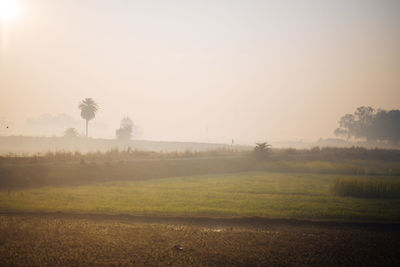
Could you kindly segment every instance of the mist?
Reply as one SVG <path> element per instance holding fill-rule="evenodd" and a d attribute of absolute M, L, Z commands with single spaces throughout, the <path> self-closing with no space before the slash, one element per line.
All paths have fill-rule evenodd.
<path fill-rule="evenodd" d="M 16 0 L 21 10 L 19 16 L 1 23 L 0 88 L 0 120 L 10 128 L 1 128 L 0 135 L 28 135 L 61 136 L 66 128 L 73 127 L 80 133 L 85 133 L 85 122 L 80 116 L 78 103 L 89 96 L 99 104 L 99 110 L 91 124 L 91 136 L 98 138 L 113 138 L 122 118 L 128 116 L 141 128 L 139 139 L 230 143 L 233 138 L 238 143 L 250 144 L 262 140 L 314 140 L 333 137 L 341 116 L 363 105 L 390 110 L 398 108 L 400 77 L 400 32 L 399 1 L 336 1 L 332 2 L 308 1 L 295 2 L 283 1 L 152 1 L 72 1 Z"/>
<path fill-rule="evenodd" d="M 0 262 L 2 266 L 328 266 L 400 266 L 400 0 L 350 0 L 323 1 L 319 0 L 200 0 L 0 0 Z"/>

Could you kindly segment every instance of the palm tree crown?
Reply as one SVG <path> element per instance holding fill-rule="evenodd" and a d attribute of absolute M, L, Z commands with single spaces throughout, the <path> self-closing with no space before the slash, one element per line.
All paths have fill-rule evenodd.
<path fill-rule="evenodd" d="M 87 98 L 83 100 L 82 100 L 79 105 L 79 109 L 81 110 L 81 116 L 86 120 L 90 120 L 94 118 L 96 113 L 98 109 L 98 104 L 91 98 Z"/>
<path fill-rule="evenodd" d="M 86 98 L 80 102 L 78 107 L 81 111 L 81 117 L 86 120 L 86 136 L 88 136 L 88 121 L 93 119 L 94 118 L 96 113 L 98 110 L 98 104 L 91 98 Z"/>

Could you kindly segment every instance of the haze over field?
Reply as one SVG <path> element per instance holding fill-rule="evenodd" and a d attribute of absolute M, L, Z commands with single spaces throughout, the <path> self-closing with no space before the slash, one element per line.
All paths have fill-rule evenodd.
<path fill-rule="evenodd" d="M 289 266 L 400 266 L 400 0 L 246 0 L 0 0 L 0 262 L 2 266 Z"/>
<path fill-rule="evenodd" d="M 239 143 L 251 143 L 262 140 L 315 139 L 332 137 L 340 117 L 363 105 L 390 110 L 399 108 L 400 90 L 400 1 L 226 1 L 124 1 L 90 0 L 86 1 L 38 0 L 2 1 L 16 3 L 18 11 L 15 16 L 3 16 L 1 21 L 0 88 L 0 135 L 61 135 L 65 127 L 76 127 L 81 134 L 85 131 L 85 123 L 81 118 L 77 105 L 84 97 L 93 97 L 101 108 L 91 123 L 91 137 L 113 138 L 122 118 L 129 115 L 140 128 L 142 135 L 136 137 L 151 140 L 229 142 L 234 139 Z"/>

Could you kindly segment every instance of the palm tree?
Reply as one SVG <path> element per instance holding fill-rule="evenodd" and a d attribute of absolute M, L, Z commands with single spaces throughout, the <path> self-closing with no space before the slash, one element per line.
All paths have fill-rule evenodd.
<path fill-rule="evenodd" d="M 98 104 L 91 98 L 86 98 L 80 102 L 78 107 L 81 111 L 81 117 L 86 120 L 86 137 L 88 137 L 88 122 L 95 117 L 95 114 L 98 110 Z"/>

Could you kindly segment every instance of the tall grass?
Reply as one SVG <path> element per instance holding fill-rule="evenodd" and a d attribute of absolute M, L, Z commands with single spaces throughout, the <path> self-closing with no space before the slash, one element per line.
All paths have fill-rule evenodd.
<path fill-rule="evenodd" d="M 384 180 L 376 178 L 336 178 L 333 182 L 333 191 L 336 195 L 343 196 L 348 196 L 366 198 L 400 198 L 400 180 Z"/>

